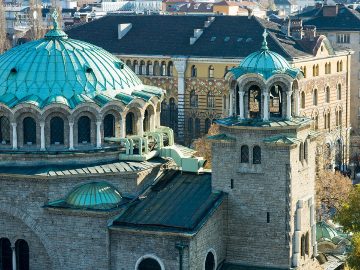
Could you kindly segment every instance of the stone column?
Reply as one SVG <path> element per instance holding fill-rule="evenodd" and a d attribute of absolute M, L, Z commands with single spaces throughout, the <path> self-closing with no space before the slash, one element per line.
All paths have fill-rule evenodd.
<path fill-rule="evenodd" d="M 240 119 L 244 119 L 245 118 L 244 115 L 244 108 L 245 110 L 244 101 L 244 96 L 245 92 L 243 91 L 239 91 L 239 113 Z"/>
<path fill-rule="evenodd" d="M 15 246 L 13 246 L 11 247 L 12 251 L 12 268 L 13 270 L 17 270 L 16 261 L 16 250 Z"/>
<path fill-rule="evenodd" d="M 74 132 L 73 130 L 74 124 L 73 122 L 69 122 L 69 150 L 74 150 Z"/>
<path fill-rule="evenodd" d="M 184 103 L 185 103 L 184 99 L 185 93 L 185 79 L 186 63 L 187 59 L 185 58 L 173 58 L 174 66 L 177 72 L 178 78 L 178 139 L 180 142 L 184 140 L 185 136 L 184 132 L 185 132 L 185 107 Z"/>
<path fill-rule="evenodd" d="M 295 106 L 296 104 L 295 111 L 295 115 L 298 116 L 300 115 L 300 91 L 298 90 L 296 91 L 295 92 L 295 104 L 296 102 Z"/>
<path fill-rule="evenodd" d="M 12 127 L 12 146 L 13 150 L 16 150 L 18 146 L 17 145 L 17 123 L 11 123 Z"/>
<path fill-rule="evenodd" d="M 264 92 L 263 97 L 264 98 L 263 105 L 264 103 L 263 110 L 264 110 L 263 117 L 263 121 L 268 121 L 269 119 L 269 92 L 265 91 L 267 92 Z"/>
<path fill-rule="evenodd" d="M 40 149 L 41 151 L 45 151 L 46 150 L 45 147 L 45 122 L 40 122 L 40 138 L 41 140 L 40 145 Z"/>
<path fill-rule="evenodd" d="M 230 117 L 233 116 L 233 92 L 236 90 L 230 89 L 229 102 L 229 115 Z"/>
<path fill-rule="evenodd" d="M 125 116 L 124 118 L 121 114 L 120 123 L 120 138 L 125 138 L 126 131 L 126 127 L 125 123 L 126 125 Z"/>
<path fill-rule="evenodd" d="M 101 134 L 101 126 L 102 122 L 101 121 L 97 121 L 99 122 L 96 122 L 96 146 L 97 148 L 101 148 L 101 139 L 102 141 Z"/>
<path fill-rule="evenodd" d="M 291 97 L 293 92 L 291 91 L 287 91 L 286 94 L 287 99 L 286 110 L 286 119 L 290 120 L 291 118 Z"/>

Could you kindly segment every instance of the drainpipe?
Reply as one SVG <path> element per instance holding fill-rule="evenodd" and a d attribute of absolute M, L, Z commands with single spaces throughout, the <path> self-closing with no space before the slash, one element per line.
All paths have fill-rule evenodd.
<path fill-rule="evenodd" d="M 186 244 L 181 243 L 177 243 L 176 245 L 175 243 L 175 247 L 179 250 L 179 270 L 183 270 L 183 259 L 184 249 L 189 246 Z"/>

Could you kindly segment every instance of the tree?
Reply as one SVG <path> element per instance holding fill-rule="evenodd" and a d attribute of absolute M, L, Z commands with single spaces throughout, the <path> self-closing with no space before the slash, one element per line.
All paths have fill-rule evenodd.
<path fill-rule="evenodd" d="M 316 187 L 317 209 L 317 213 L 320 220 L 328 219 L 332 210 L 337 211 L 341 206 L 344 201 L 349 195 L 352 189 L 352 182 L 348 177 L 343 175 L 339 172 L 335 172 L 326 170 L 321 170 L 318 174 L 316 181 Z"/>
<path fill-rule="evenodd" d="M 205 168 L 211 168 L 212 156 L 212 148 L 211 150 L 212 142 L 206 137 L 218 134 L 219 134 L 219 126 L 215 124 L 212 124 L 209 129 L 208 134 L 194 141 L 194 146 L 197 153 L 196 155 L 199 156 L 204 157 L 207 161 Z"/>
<path fill-rule="evenodd" d="M 10 48 L 10 42 L 7 36 L 6 26 L 5 13 L 3 2 L 3 0 L 0 0 L 0 54 Z"/>
<path fill-rule="evenodd" d="M 350 193 L 348 197 L 338 210 L 335 216 L 335 221 L 342 225 L 345 232 L 353 232 L 352 241 L 352 250 L 348 257 L 347 262 L 352 270 L 360 270 L 360 185 L 357 185 Z"/>

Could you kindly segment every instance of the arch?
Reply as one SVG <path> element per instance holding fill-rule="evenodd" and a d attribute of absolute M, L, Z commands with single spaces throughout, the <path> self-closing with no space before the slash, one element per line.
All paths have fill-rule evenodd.
<path fill-rule="evenodd" d="M 196 76 L 197 78 L 197 69 L 195 65 L 192 65 L 191 70 L 191 77 L 195 78 Z"/>
<path fill-rule="evenodd" d="M 206 118 L 205 121 L 205 134 L 209 134 L 208 133 L 211 126 L 211 122 L 213 122 L 208 118 Z"/>
<path fill-rule="evenodd" d="M 50 119 L 50 144 L 55 145 L 59 144 L 62 145 L 64 144 L 64 121 L 61 117 L 57 116 L 55 116 Z"/>
<path fill-rule="evenodd" d="M 341 90 L 343 89 L 341 89 L 342 87 L 340 82 L 337 86 L 337 100 L 341 100 L 342 98 L 342 94 Z"/>
<path fill-rule="evenodd" d="M 285 99 L 283 88 L 279 85 L 278 84 L 274 84 L 270 89 L 269 95 L 270 97 L 270 107 L 269 105 L 270 113 L 270 117 L 283 117 L 282 112 L 285 110 L 283 102 Z"/>
<path fill-rule="evenodd" d="M 11 243 L 9 239 L 7 238 L 0 238 L 0 269 L 5 269 L 3 270 L 12 269 L 12 254 Z"/>
<path fill-rule="evenodd" d="M 325 91 L 325 103 L 330 103 L 330 87 L 328 86 L 326 86 Z"/>
<path fill-rule="evenodd" d="M 141 60 L 140 62 L 139 71 L 139 75 L 145 75 L 146 73 L 146 68 L 145 61 Z"/>
<path fill-rule="evenodd" d="M 20 239 L 15 242 L 16 258 L 16 262 L 17 270 L 29 270 L 29 246 L 28 244 L 25 240 L 21 239 Z"/>
<path fill-rule="evenodd" d="M 198 138 L 200 137 L 201 133 L 201 122 L 199 118 L 195 118 L 195 137 Z"/>
<path fill-rule="evenodd" d="M 128 112 L 126 115 L 125 119 L 126 123 L 126 135 L 132 135 L 136 134 L 136 127 L 135 116 L 134 112 Z"/>
<path fill-rule="evenodd" d="M 161 73 L 160 69 L 160 65 L 158 61 L 155 61 L 153 67 L 153 75 L 156 76 L 160 76 L 160 71 Z"/>
<path fill-rule="evenodd" d="M 151 60 L 147 61 L 146 70 L 146 75 L 153 75 L 153 66 L 151 61 L 149 61 Z"/>
<path fill-rule="evenodd" d="M 197 108 L 198 106 L 198 96 L 196 92 L 194 91 L 196 90 L 191 90 L 190 95 L 190 107 L 194 107 Z"/>
<path fill-rule="evenodd" d="M 251 85 L 247 92 L 248 94 L 248 112 L 249 118 L 259 118 L 261 117 L 262 109 L 262 96 L 260 87 L 256 85 Z"/>
<path fill-rule="evenodd" d="M 215 270 L 217 267 L 217 259 L 216 254 L 214 250 L 215 249 L 210 249 L 207 253 L 204 262 L 204 270 Z"/>
<path fill-rule="evenodd" d="M 167 76 L 173 76 L 173 68 L 174 66 L 172 61 L 169 61 L 167 69 Z"/>
<path fill-rule="evenodd" d="M 28 116 L 23 119 L 23 141 L 24 145 L 36 145 L 36 122 L 34 119 L 34 118 Z"/>
<path fill-rule="evenodd" d="M 312 94 L 313 106 L 317 106 L 318 102 L 318 93 L 317 89 L 314 89 Z"/>
<path fill-rule="evenodd" d="M 8 117 L 6 116 L 1 116 L 0 119 L 0 144 L 10 144 L 10 121 Z"/>
<path fill-rule="evenodd" d="M 243 163 L 249 163 L 249 147 L 247 145 L 243 145 L 242 147 L 241 145 L 241 153 L 240 162 Z"/>
<path fill-rule="evenodd" d="M 109 113 L 105 115 L 103 122 L 103 137 L 114 137 L 116 136 L 115 131 L 116 130 L 115 125 L 115 116 L 111 113 Z"/>
<path fill-rule="evenodd" d="M 214 91 L 209 91 L 207 95 L 207 107 L 210 108 L 215 108 L 215 96 L 213 92 Z"/>
<path fill-rule="evenodd" d="M 214 68 L 211 64 L 208 69 L 208 78 L 214 78 Z"/>
<path fill-rule="evenodd" d="M 146 254 L 138 259 L 135 266 L 135 270 L 165 270 L 165 268 L 164 264 L 161 259 L 156 256 L 157 255 L 150 254 Z"/>
<path fill-rule="evenodd" d="M 300 101 L 301 105 L 300 103 L 302 109 L 304 109 L 306 104 L 306 98 L 305 93 L 303 90 L 301 93 L 301 103 Z"/>
<path fill-rule="evenodd" d="M 77 122 L 78 126 L 77 128 L 78 134 L 78 143 L 80 144 L 84 144 L 91 143 L 91 121 L 89 117 L 85 115 L 84 115 L 80 117 Z"/>
<path fill-rule="evenodd" d="M 257 146 L 257 145 L 253 147 L 253 164 L 261 164 L 261 150 L 260 146 Z"/>
<path fill-rule="evenodd" d="M 146 108 L 144 112 L 143 125 L 143 131 L 145 131 L 145 132 L 153 130 L 155 126 L 155 108 L 151 105 L 149 104 Z"/>
<path fill-rule="evenodd" d="M 161 62 L 161 67 L 160 72 L 161 70 L 161 76 L 167 76 L 167 69 L 166 62 L 164 61 Z"/>

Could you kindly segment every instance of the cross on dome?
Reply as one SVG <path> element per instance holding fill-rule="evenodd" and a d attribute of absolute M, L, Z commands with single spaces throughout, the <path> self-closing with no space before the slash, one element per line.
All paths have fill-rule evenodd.
<path fill-rule="evenodd" d="M 261 49 L 263 50 L 267 50 L 269 49 L 267 45 L 267 36 L 269 35 L 265 27 L 263 34 L 262 33 L 263 39 L 262 45 Z"/>
<path fill-rule="evenodd" d="M 53 25 L 54 29 L 58 29 L 58 20 L 57 20 L 59 16 L 59 15 L 56 8 L 55 7 L 54 11 L 53 11 L 51 16 L 53 20 Z"/>

